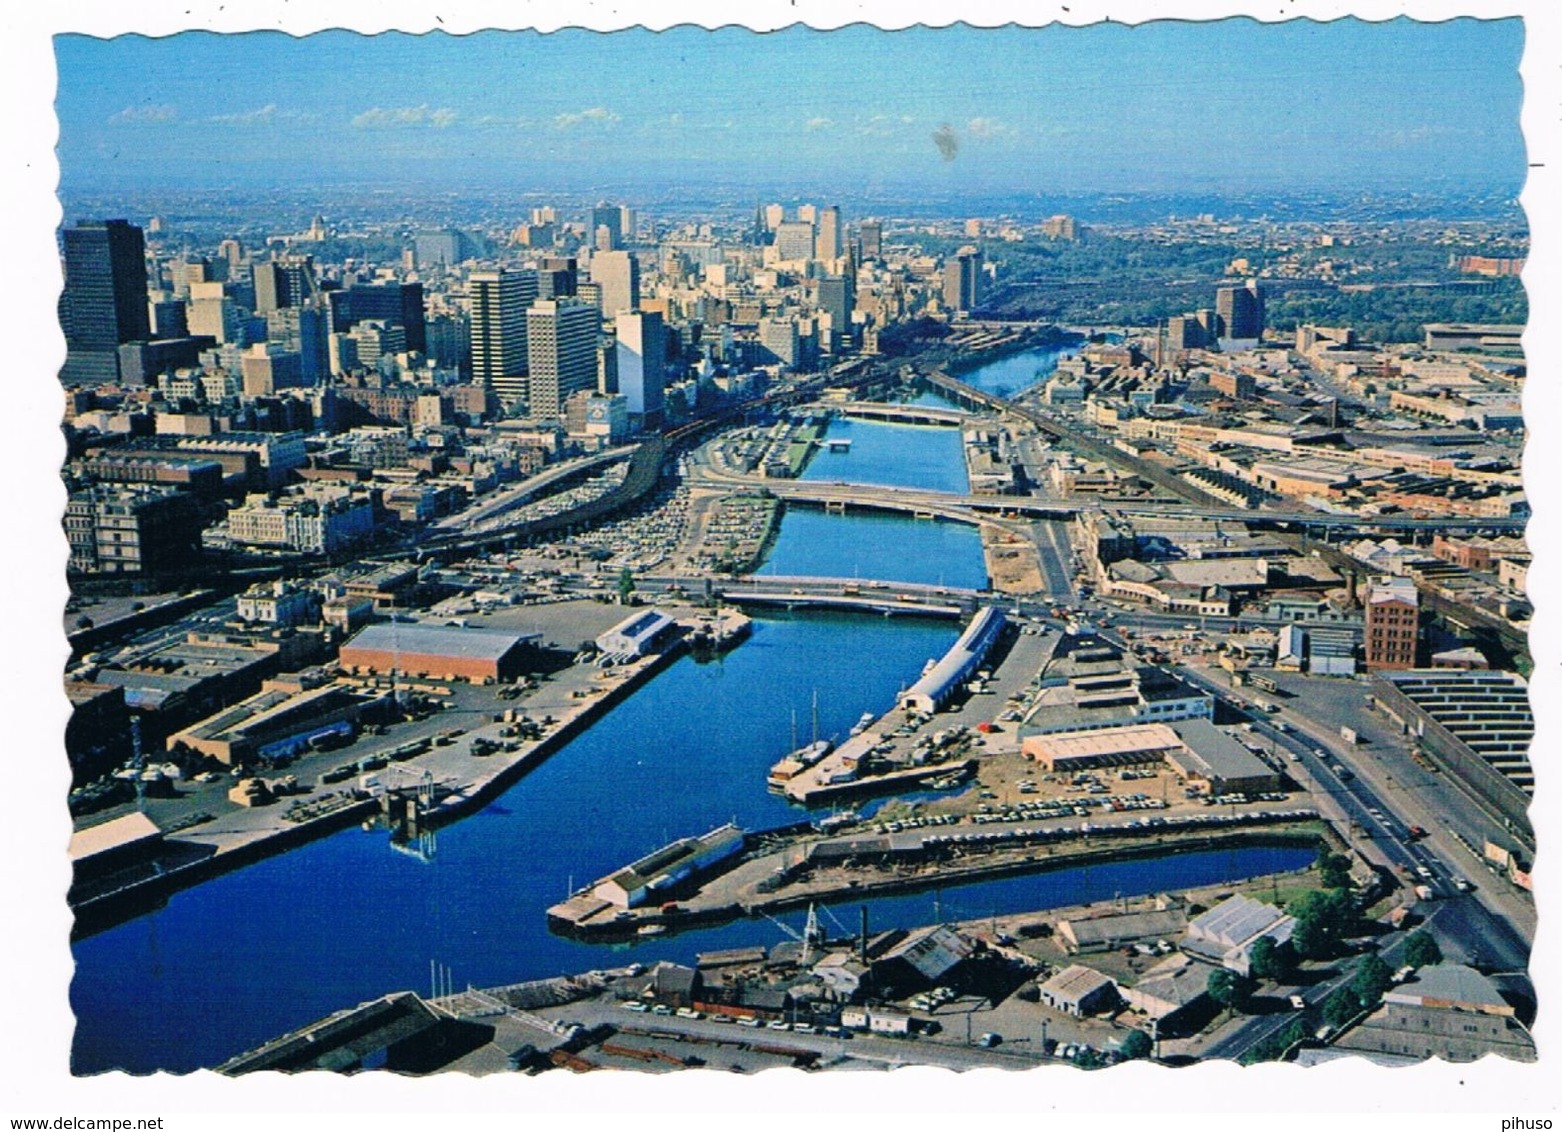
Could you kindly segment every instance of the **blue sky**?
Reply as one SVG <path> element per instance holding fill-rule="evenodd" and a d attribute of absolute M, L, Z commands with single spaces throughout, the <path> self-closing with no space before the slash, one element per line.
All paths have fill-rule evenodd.
<path fill-rule="evenodd" d="M 464 37 L 186 33 L 160 39 L 57 36 L 61 174 L 65 185 L 136 188 L 229 182 L 256 187 L 384 179 L 531 185 L 629 178 L 669 182 L 714 175 L 736 183 L 875 182 L 993 191 L 1131 190 L 1176 185 L 1303 188 L 1519 185 L 1526 165 L 1520 129 L 1522 25 L 1517 19 L 1423 24 L 1401 19 L 1385 23 L 1301 21 L 1268 26 L 1246 20 L 1031 29 L 789 30 L 760 35 L 739 29 L 561 33 L 487 32 Z M 933 138 L 939 130 L 958 147 L 948 158 Z"/>

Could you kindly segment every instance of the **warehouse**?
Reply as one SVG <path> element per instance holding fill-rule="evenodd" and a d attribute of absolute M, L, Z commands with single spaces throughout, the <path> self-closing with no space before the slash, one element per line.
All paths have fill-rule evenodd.
<path fill-rule="evenodd" d="M 653 896 L 675 888 L 680 883 L 741 851 L 745 843 L 744 831 L 729 823 L 700 836 L 680 839 L 635 862 L 598 882 L 593 889 L 593 895 L 620 908 L 638 907 L 649 902 Z"/>
<path fill-rule="evenodd" d="M 1060 920 L 1056 935 L 1069 954 L 1100 952 L 1141 941 L 1166 939 L 1181 934 L 1187 923 L 1186 913 L 1180 906 Z"/>
<path fill-rule="evenodd" d="M 381 698 L 359 694 L 336 685 L 305 688 L 296 681 L 266 681 L 261 692 L 167 738 L 169 751 L 185 748 L 213 758 L 229 766 L 244 765 L 256 760 L 281 759 L 306 751 L 312 742 L 328 735 L 353 735 L 364 710 L 384 704 Z"/>
<path fill-rule="evenodd" d="M 1023 754 L 1041 764 L 1048 773 L 1072 773 L 1093 768 L 1130 766 L 1163 761 L 1172 750 L 1182 747 L 1178 735 L 1167 724 L 1156 723 L 1101 729 L 1028 736 L 1022 742 Z"/>
<path fill-rule="evenodd" d="M 1078 1017 L 1106 1012 L 1119 1004 L 1121 1000 L 1116 982 L 1108 976 L 1091 968 L 1076 964 L 1065 968 L 1052 976 L 1039 989 L 1041 1002 L 1063 1013 Z"/>
<path fill-rule="evenodd" d="M 539 635 L 396 621 L 367 626 L 341 648 L 339 663 L 343 669 L 380 675 L 395 672 L 405 676 L 423 676 L 447 681 L 462 680 L 479 683 L 511 680 L 527 671 Z"/>
<path fill-rule="evenodd" d="M 979 612 L 949 652 L 910 689 L 901 695 L 901 707 L 908 711 L 916 711 L 930 715 L 944 707 L 963 684 L 967 682 L 980 666 L 999 637 L 1006 623 L 1005 614 L 994 608 L 987 608 Z"/>
<path fill-rule="evenodd" d="M 597 649 L 606 654 L 634 658 L 643 656 L 654 648 L 658 641 L 671 631 L 675 623 L 671 617 L 656 610 L 645 610 L 636 613 L 596 638 Z"/>
<path fill-rule="evenodd" d="M 1259 794 L 1279 791 L 1281 787 L 1280 774 L 1225 732 L 1206 720 L 1187 720 L 1171 727 L 1181 741 L 1179 747 L 1167 753 L 1167 762 L 1189 782 L 1209 794 Z"/>

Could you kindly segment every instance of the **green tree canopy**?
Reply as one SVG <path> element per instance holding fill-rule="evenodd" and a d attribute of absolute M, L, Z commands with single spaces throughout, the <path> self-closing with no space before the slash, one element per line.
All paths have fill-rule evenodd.
<path fill-rule="evenodd" d="M 1296 953 L 1302 958 L 1328 958 L 1338 953 L 1340 943 L 1355 927 L 1357 915 L 1349 893 L 1342 888 L 1308 892 L 1291 902 L 1287 909 L 1297 922 L 1291 941 Z"/>
<path fill-rule="evenodd" d="M 1288 943 L 1278 943 L 1270 936 L 1265 935 L 1253 944 L 1250 954 L 1251 972 L 1256 979 L 1277 981 L 1286 977 L 1294 967 L 1294 953 Z"/>
<path fill-rule="evenodd" d="M 1246 1004 L 1251 991 L 1250 981 L 1236 972 L 1226 968 L 1218 968 L 1211 971 L 1207 983 L 1207 990 L 1211 998 L 1221 1007 L 1240 1011 Z"/>
<path fill-rule="evenodd" d="M 1331 853 L 1326 848 L 1321 850 L 1317 863 L 1323 885 L 1330 889 L 1341 889 L 1350 887 L 1350 859 L 1342 855 Z"/>
<path fill-rule="evenodd" d="M 1416 930 L 1407 939 L 1403 954 L 1405 964 L 1417 968 L 1439 964 L 1443 958 L 1441 950 L 1435 939 L 1425 930 Z"/>
<path fill-rule="evenodd" d="M 1139 1030 L 1133 1030 L 1121 1041 L 1120 1048 L 1124 1060 L 1135 1060 L 1144 1058 L 1149 1056 L 1153 1048 L 1151 1040 L 1147 1034 Z"/>
<path fill-rule="evenodd" d="M 1363 1008 L 1372 1008 L 1380 1001 L 1385 990 L 1392 985 L 1392 971 L 1383 959 L 1374 954 L 1367 957 L 1358 965 L 1350 986 Z"/>

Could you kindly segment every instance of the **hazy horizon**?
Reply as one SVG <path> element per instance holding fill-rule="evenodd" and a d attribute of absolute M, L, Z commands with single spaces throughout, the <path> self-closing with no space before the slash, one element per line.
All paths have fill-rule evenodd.
<path fill-rule="evenodd" d="M 760 35 L 740 28 L 444 34 L 325 32 L 298 38 L 274 32 L 97 38 L 74 34 L 56 36 L 61 194 L 230 186 L 248 191 L 400 184 L 430 189 L 585 191 L 604 183 L 655 189 L 690 185 L 784 195 L 830 184 L 846 197 L 924 193 L 952 197 L 1130 192 L 1517 192 L 1527 169 L 1520 123 L 1521 20 L 1259 22 L 1238 20 L 985 29 L 960 26 L 887 32 L 860 25 L 823 33 L 800 27 Z"/>

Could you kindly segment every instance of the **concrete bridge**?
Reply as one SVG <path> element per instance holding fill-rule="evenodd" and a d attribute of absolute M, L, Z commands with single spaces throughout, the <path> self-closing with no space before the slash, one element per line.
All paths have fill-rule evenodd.
<path fill-rule="evenodd" d="M 973 415 L 965 411 L 931 406 L 873 402 L 850 401 L 846 402 L 817 402 L 805 407 L 806 409 L 832 413 L 846 417 L 894 422 L 957 427 L 973 419 Z"/>

